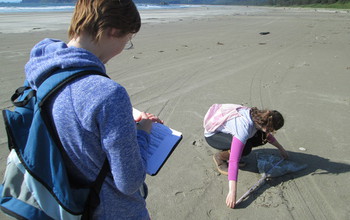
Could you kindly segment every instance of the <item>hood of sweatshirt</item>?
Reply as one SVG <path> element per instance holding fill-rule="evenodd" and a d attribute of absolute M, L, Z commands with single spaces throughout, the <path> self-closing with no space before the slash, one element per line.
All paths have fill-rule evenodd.
<path fill-rule="evenodd" d="M 67 44 L 59 40 L 51 39 L 44 39 L 44 40 L 35 45 L 31 51 L 29 60 L 25 66 L 25 70 L 26 78 L 29 84 L 33 89 L 37 89 L 45 79 L 52 75 L 55 71 L 64 69 L 75 68 L 83 68 L 92 67 L 105 74 L 105 67 L 103 63 L 92 53 L 84 49 L 80 48 L 72 47 L 68 47 Z"/>

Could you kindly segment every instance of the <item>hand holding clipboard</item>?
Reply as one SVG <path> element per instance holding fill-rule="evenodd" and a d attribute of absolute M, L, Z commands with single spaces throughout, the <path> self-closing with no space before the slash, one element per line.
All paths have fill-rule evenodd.
<path fill-rule="evenodd" d="M 170 128 L 163 124 L 163 121 L 157 117 L 149 113 L 145 113 L 147 117 L 157 123 L 153 123 L 150 135 L 150 141 L 146 156 L 147 160 L 147 173 L 152 176 L 156 175 L 167 160 L 176 147 L 182 139 L 182 133 Z M 134 108 L 133 111 L 133 116 L 136 123 L 142 120 L 142 112 Z"/>

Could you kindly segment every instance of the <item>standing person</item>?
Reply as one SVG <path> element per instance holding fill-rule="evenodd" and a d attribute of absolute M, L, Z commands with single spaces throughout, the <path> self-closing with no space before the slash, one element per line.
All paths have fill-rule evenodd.
<path fill-rule="evenodd" d="M 152 115 L 143 113 L 141 121 L 136 125 L 132 115 L 132 106 L 125 88 L 107 77 L 99 75 L 88 75 L 74 80 L 65 86 L 50 100 L 49 111 L 52 117 L 53 125 L 70 160 L 67 170 L 69 175 L 82 183 L 90 183 L 95 180 L 106 158 L 110 165 L 110 172 L 105 179 L 99 195 L 100 203 L 93 212 L 93 219 L 149 219 L 149 214 L 146 208 L 145 198 L 147 193 L 145 182 L 146 170 L 146 161 L 143 155 L 149 144 L 149 134 L 152 127 L 152 121 L 161 122 Z M 134 34 L 139 31 L 141 24 L 140 15 L 134 3 L 130 0 L 78 0 L 75 9 L 69 29 L 69 43 L 67 44 L 59 40 L 45 39 L 33 47 L 29 60 L 25 67 L 26 78 L 33 89 L 38 88 L 43 81 L 52 75 L 58 70 L 67 70 L 79 68 L 90 68 L 98 71 L 107 76 L 105 64 L 112 58 L 131 46 L 131 40 Z"/>
<path fill-rule="evenodd" d="M 220 150 L 220 151 L 213 156 L 214 162 L 215 162 L 220 173 L 228 175 L 229 185 L 229 192 L 226 199 L 227 207 L 234 208 L 236 202 L 236 198 L 238 171 L 238 167 L 245 166 L 244 162 L 240 160 L 242 155 L 245 156 L 249 154 L 253 147 L 266 144 L 268 142 L 274 146 L 279 150 L 282 157 L 287 158 L 288 154 L 280 143 L 276 140 L 272 134 L 284 125 L 284 120 L 282 115 L 276 110 L 260 110 L 255 107 L 250 108 L 234 104 L 213 104 L 205 115 L 203 126 L 204 125 L 205 130 L 204 135 L 208 144 L 214 148 Z"/>

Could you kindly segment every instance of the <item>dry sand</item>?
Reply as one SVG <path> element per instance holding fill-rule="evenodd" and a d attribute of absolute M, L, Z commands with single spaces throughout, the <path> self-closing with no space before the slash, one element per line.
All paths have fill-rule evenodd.
<path fill-rule="evenodd" d="M 171 127 L 182 132 L 185 137 L 156 177 L 147 177 L 149 192 L 147 204 L 153 220 L 174 219 L 246 219 L 250 220 L 261 219 L 350 219 L 350 158 L 350 85 L 350 14 L 346 11 L 243 7 L 201 7 L 186 10 L 142 11 L 143 27 L 134 40 L 135 49 L 127 51 L 110 61 L 107 67 L 110 77 L 126 87 L 136 108 L 157 114 Z M 217 174 L 211 157 L 216 151 L 209 147 L 203 138 L 202 119 L 208 108 L 212 103 L 242 103 L 249 106 L 276 109 L 283 113 L 286 121 L 285 126 L 276 136 L 289 152 L 291 160 L 308 164 L 307 170 L 274 179 L 233 210 L 226 207 L 225 200 L 228 189 L 227 177 Z M 0 15 L 0 88 L 0 101 L 1 109 L 11 108 L 10 95 L 23 81 L 23 67 L 27 60 L 30 48 L 44 37 L 66 39 L 66 28 L 70 19 L 71 13 Z M 248 168 L 239 172 L 238 197 L 251 187 L 260 177 L 256 167 L 254 153 L 260 151 L 278 153 L 273 147 L 267 145 L 248 156 Z M 5 166 L 7 153 L 7 141 L 4 127 L 0 126 L 0 143 L 1 175 Z M 263 36 L 258 33 L 267 31 L 271 33 Z M 300 151 L 301 146 L 307 151 Z"/>

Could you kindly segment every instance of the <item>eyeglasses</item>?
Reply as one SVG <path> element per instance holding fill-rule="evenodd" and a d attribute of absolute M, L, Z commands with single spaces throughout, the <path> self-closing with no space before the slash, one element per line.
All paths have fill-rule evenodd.
<path fill-rule="evenodd" d="M 134 46 L 131 40 L 131 39 L 125 44 L 124 49 L 125 50 L 129 50 L 134 48 Z"/>

